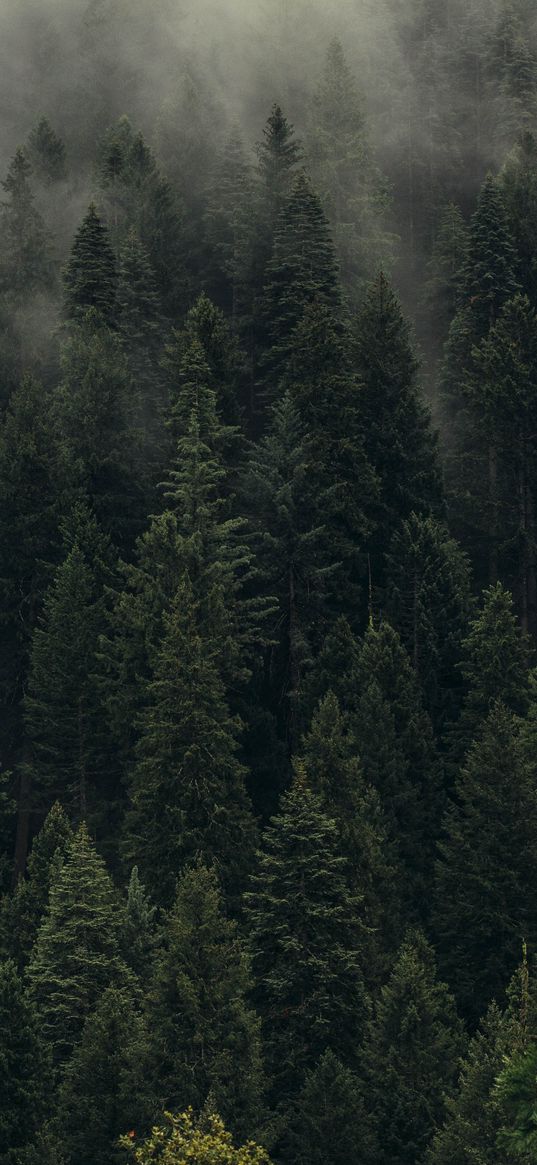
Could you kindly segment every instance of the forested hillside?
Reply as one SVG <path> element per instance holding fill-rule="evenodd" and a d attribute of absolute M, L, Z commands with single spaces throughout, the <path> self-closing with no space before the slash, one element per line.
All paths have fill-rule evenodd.
<path fill-rule="evenodd" d="M 534 0 L 201 0 L 0 0 L 0 901 L 0 1165 L 513 1165 L 537 1160 L 537 12 Z"/>

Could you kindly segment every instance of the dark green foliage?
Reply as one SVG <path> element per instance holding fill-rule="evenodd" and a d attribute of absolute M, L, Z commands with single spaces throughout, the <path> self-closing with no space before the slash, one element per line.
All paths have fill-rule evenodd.
<path fill-rule="evenodd" d="M 26 1154 L 47 1114 L 47 1095 L 50 1089 L 51 1075 L 46 1051 L 41 1040 L 38 1019 L 34 1006 L 28 998 L 12 961 L 0 962 L 0 1165 L 24 1165 Z"/>
<path fill-rule="evenodd" d="M 528 131 L 521 136 L 517 145 L 507 158 L 499 177 L 500 188 L 507 215 L 509 229 L 515 245 L 517 262 L 516 271 L 523 293 L 527 295 L 534 306 L 537 302 L 537 269 L 533 242 L 537 228 L 537 150 L 535 137 Z"/>
<path fill-rule="evenodd" d="M 214 169 L 209 192 L 205 220 L 206 238 L 209 249 L 208 274 L 212 297 L 231 319 L 235 329 L 243 325 L 250 310 L 250 270 L 253 241 L 254 183 L 252 168 L 245 155 L 240 133 L 237 128 L 231 135 L 224 147 Z"/>
<path fill-rule="evenodd" d="M 65 856 L 72 837 L 72 831 L 67 817 L 61 805 L 57 801 L 52 807 L 33 843 L 27 866 L 27 878 L 20 878 L 12 894 L 4 897 L 2 902 L 0 924 L 2 939 L 2 948 L 17 964 L 20 971 L 26 965 L 30 957 L 35 938 L 47 906 L 51 884 Z"/>
<path fill-rule="evenodd" d="M 427 312 L 431 327 L 443 342 L 446 338 L 452 319 L 462 305 L 463 297 L 463 288 L 467 267 L 469 238 L 468 229 L 458 206 L 450 203 L 445 209 L 439 224 L 431 258 L 428 267 L 428 277 L 425 286 Z"/>
<path fill-rule="evenodd" d="M 215 871 L 198 865 L 188 870 L 179 882 L 175 901 L 167 921 L 163 939 L 164 949 L 157 961 L 148 1006 L 148 1015 L 152 1044 L 152 1066 L 155 1092 L 162 1106 L 174 1112 L 191 1106 L 196 1110 L 202 1109 L 208 1098 L 239 1138 L 252 1136 L 260 1122 L 263 1081 L 262 1075 L 259 1022 L 248 1001 L 253 986 L 249 959 L 235 923 L 226 918 L 221 891 Z"/>
<path fill-rule="evenodd" d="M 371 1160 L 372 1144 L 370 1122 L 359 1081 L 356 1075 L 342 1065 L 333 1052 L 327 1051 L 321 1058 L 316 1069 L 307 1074 L 306 1080 L 289 1117 L 282 1154 L 283 1161 L 304 1165 L 360 1165 Z"/>
<path fill-rule="evenodd" d="M 399 633 L 419 678 L 425 707 L 430 713 L 436 733 L 441 736 L 447 722 L 454 720 L 459 712 L 462 695 L 462 679 L 458 666 L 462 652 L 462 644 L 472 607 L 468 563 L 455 540 L 450 537 L 447 529 L 433 518 L 411 514 L 393 538 L 387 560 L 388 592 L 388 615 L 394 627 Z"/>
<path fill-rule="evenodd" d="M 151 902 L 139 878 L 137 867 L 133 867 L 129 881 L 120 938 L 124 959 L 144 988 L 147 987 L 154 957 L 160 941 L 160 932 L 157 926 L 157 909 Z"/>
<path fill-rule="evenodd" d="M 211 384 L 216 394 L 218 412 L 225 425 L 238 425 L 241 415 L 241 404 L 245 405 L 245 360 L 223 312 L 211 302 L 207 295 L 202 294 L 191 309 L 186 318 L 184 331 L 179 337 L 179 349 L 174 367 L 179 370 L 182 351 L 187 349 L 190 342 L 196 340 L 201 344 L 211 379 Z"/>
<path fill-rule="evenodd" d="M 143 878 L 156 902 L 169 905 L 174 898 L 175 882 L 186 864 L 200 855 L 208 862 L 215 862 L 228 893 L 239 894 L 256 833 L 244 785 L 245 771 L 237 755 L 240 723 L 230 715 L 218 662 L 218 646 L 210 636 L 210 628 L 200 627 L 200 611 L 188 575 L 184 575 L 169 613 L 164 615 L 164 636 L 148 691 L 149 702 L 141 716 L 141 732 L 131 786 L 131 806 L 128 819 L 128 852 L 139 865 Z"/>
<path fill-rule="evenodd" d="M 444 802 L 440 767 L 429 717 L 423 708 L 418 679 L 399 637 L 388 623 L 383 623 L 378 630 L 370 626 L 364 639 L 357 670 L 355 710 L 351 721 L 366 779 L 378 792 L 391 839 L 403 868 L 402 889 L 411 910 L 420 913 L 427 908 L 426 890 L 431 878 L 435 840 L 438 836 Z"/>
<path fill-rule="evenodd" d="M 320 1056 L 331 1046 L 334 1032 L 338 1032 L 338 1054 L 346 1066 L 356 1066 L 369 1004 L 363 987 L 363 960 L 366 936 L 361 903 L 348 887 L 347 869 L 335 820 L 326 815 L 322 800 L 310 790 L 300 768 L 290 792 L 283 797 L 280 811 L 265 832 L 258 866 L 247 901 L 256 979 L 255 997 L 261 1019 L 273 1100 L 287 1107 L 291 1098 L 302 1088 L 306 1072 L 314 1068 Z"/>
<path fill-rule="evenodd" d="M 95 1002 L 95 1007 L 86 1019 L 80 1040 L 66 1067 L 58 1095 L 58 1110 L 53 1124 L 65 1165 L 107 1165 L 116 1158 L 116 1147 L 119 1136 L 132 1127 L 140 1133 L 149 1126 L 155 1107 L 148 1089 L 146 1073 L 148 1038 L 143 1021 L 128 991 L 109 986 Z"/>
<path fill-rule="evenodd" d="M 95 204 L 92 203 L 75 237 L 68 263 L 64 272 L 64 291 L 65 311 L 69 320 L 83 321 L 89 309 L 94 309 L 102 323 L 113 327 L 117 318 L 117 265 L 109 240 L 107 228 L 98 216 Z"/>
<path fill-rule="evenodd" d="M 385 277 L 382 273 L 369 290 L 357 319 L 356 344 L 357 368 L 363 383 L 360 404 L 366 454 L 380 482 L 380 497 L 372 512 L 377 526 L 372 542 L 373 585 L 378 586 L 383 581 L 383 554 L 399 524 L 413 513 L 438 515 L 442 507 L 442 485 L 435 438 L 427 410 L 420 396 L 417 381 L 418 363 L 411 343 L 409 330 L 396 297 Z"/>
<path fill-rule="evenodd" d="M 82 824 L 69 847 L 65 862 L 57 871 L 50 892 L 49 907 L 39 929 L 28 972 L 31 995 L 37 1006 L 42 1034 L 51 1049 L 56 1066 L 64 1066 L 81 1036 L 85 1021 L 92 1012 L 107 987 L 128 982 L 128 972 L 120 957 L 118 936 L 119 920 L 115 893 L 110 877 L 89 836 L 86 827 Z"/>
<path fill-rule="evenodd" d="M 516 720 L 506 706 L 495 704 L 457 779 L 454 801 L 447 810 L 437 870 L 435 925 L 441 969 L 453 988 L 463 1014 L 475 1023 L 493 997 L 501 1004 L 503 995 L 519 959 L 522 942 L 527 939 L 532 951 L 537 941 L 537 920 L 534 889 L 534 854 L 537 841 L 537 803 L 533 775 L 520 747 Z"/>
<path fill-rule="evenodd" d="M 392 1165 L 393 1160 L 409 1165 L 424 1161 L 429 1143 L 443 1121 L 447 1099 L 455 1090 L 459 1059 L 465 1047 L 462 1024 L 457 1017 L 454 1000 L 444 983 L 437 979 L 433 953 L 423 938 L 418 935 L 409 937 L 403 944 L 389 981 L 381 991 L 363 1052 L 362 1067 L 368 1109 L 372 1112 L 377 1149 L 372 1160 L 380 1164 Z"/>
<path fill-rule="evenodd" d="M 537 1086 L 537 1045 L 531 1044 L 528 1048 L 511 1059 L 503 1069 L 497 1082 L 497 1102 L 503 1121 L 498 1138 L 498 1144 L 508 1155 L 510 1160 L 532 1161 L 537 1141 L 535 1126 L 535 1113 Z"/>

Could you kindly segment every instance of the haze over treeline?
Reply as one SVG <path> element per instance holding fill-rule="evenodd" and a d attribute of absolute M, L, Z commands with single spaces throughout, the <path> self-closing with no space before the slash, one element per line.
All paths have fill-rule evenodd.
<path fill-rule="evenodd" d="M 515 1165 L 535 1158 L 537 1031 L 537 20 L 534 0 L 343 0 L 337 2 L 0 1 L 0 1165 L 475 1165 Z"/>

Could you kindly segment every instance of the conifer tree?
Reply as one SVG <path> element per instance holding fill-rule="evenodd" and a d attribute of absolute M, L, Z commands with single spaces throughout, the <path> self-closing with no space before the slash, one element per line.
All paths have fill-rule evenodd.
<path fill-rule="evenodd" d="M 114 1157 L 118 1138 L 129 1127 L 142 1131 L 149 1126 L 155 1107 L 148 1089 L 146 1071 L 148 1038 L 143 1021 L 127 990 L 108 986 L 95 1002 L 95 1007 L 86 1018 L 80 1040 L 66 1066 L 58 1096 L 58 1107 L 54 1125 L 65 1165 L 108 1165 Z"/>
<path fill-rule="evenodd" d="M 144 988 L 148 985 L 154 959 L 160 940 L 160 933 L 157 927 L 157 908 L 151 902 L 139 878 L 137 866 L 132 869 L 129 881 L 120 938 L 124 959 Z"/>
<path fill-rule="evenodd" d="M 263 139 L 257 145 L 260 208 L 259 207 L 261 244 L 261 263 L 257 268 L 257 273 L 262 279 L 264 266 L 270 256 L 274 232 L 280 214 L 287 200 L 302 157 L 302 148 L 294 133 L 294 128 L 289 122 L 279 105 L 275 104 L 272 109 L 263 131 Z"/>
<path fill-rule="evenodd" d="M 528 670 L 530 649 L 528 641 L 521 631 L 513 610 L 512 596 L 500 583 L 484 591 L 482 609 L 471 622 L 468 634 L 463 641 L 460 668 L 464 683 L 464 695 L 461 715 L 447 736 L 454 763 L 462 760 L 465 753 L 476 738 L 496 701 L 500 700 L 506 707 L 519 714 L 527 710 L 529 695 L 529 683 Z"/>
<path fill-rule="evenodd" d="M 67 318 L 73 321 L 82 321 L 90 309 L 94 309 L 101 322 L 109 326 L 114 326 L 117 319 L 117 265 L 109 239 L 107 229 L 98 214 L 93 202 L 75 236 L 68 263 L 64 271 L 64 305 Z"/>
<path fill-rule="evenodd" d="M 294 332 L 301 320 L 306 306 L 315 302 L 328 306 L 336 313 L 341 312 L 341 296 L 335 252 L 327 220 L 318 197 L 306 174 L 302 171 L 295 179 L 289 199 L 285 204 L 278 220 L 271 258 L 267 266 L 263 296 L 263 314 L 265 333 L 265 349 L 261 362 L 266 392 L 273 400 L 288 369 L 293 352 Z"/>
<path fill-rule="evenodd" d="M 360 655 L 360 641 L 353 633 L 346 616 L 339 616 L 331 625 L 324 639 L 305 685 L 303 704 L 305 711 L 311 719 L 320 701 L 331 691 L 337 699 L 342 713 L 348 713 L 355 705 L 356 693 L 357 671 Z"/>
<path fill-rule="evenodd" d="M 38 929 L 46 909 L 51 885 L 59 866 L 63 861 L 72 838 L 71 825 L 62 807 L 57 801 L 52 807 L 33 843 L 28 860 L 26 878 L 20 878 L 12 894 L 4 897 L 1 907 L 0 920 L 0 929 L 2 937 L 2 948 L 16 963 L 20 971 L 29 960 Z"/>
<path fill-rule="evenodd" d="M 49 243 L 42 218 L 34 204 L 34 197 L 30 183 L 31 168 L 23 150 L 18 149 L 10 165 L 6 178 L 1 184 L 7 198 L 3 199 L 1 216 L 3 240 L 2 260 L 0 266 L 0 289 L 18 304 L 38 292 L 51 292 L 54 282 Z"/>
<path fill-rule="evenodd" d="M 248 1001 L 253 985 L 248 956 L 235 924 L 226 917 L 224 902 L 215 872 L 202 865 L 187 870 L 179 882 L 175 901 L 166 924 L 163 950 L 157 961 L 150 995 L 148 1016 L 151 1034 L 154 1089 L 164 1108 L 174 1111 L 181 1105 L 200 1111 L 209 1097 L 234 1134 L 240 1137 L 252 1136 L 260 1122 L 263 1084 L 262 1076 L 259 1022 Z"/>
<path fill-rule="evenodd" d="M 307 1074 L 305 1082 L 289 1116 L 281 1155 L 283 1160 L 302 1165 L 346 1165 L 350 1162 L 370 1161 L 373 1149 L 368 1118 L 358 1077 L 341 1063 L 332 1051 L 327 1051 L 321 1058 L 316 1068 Z"/>
<path fill-rule="evenodd" d="M 47 1114 L 51 1080 L 51 1067 L 41 1038 L 37 1014 L 24 989 L 13 962 L 9 960 L 0 962 L 0 1165 L 22 1165 Z"/>
<path fill-rule="evenodd" d="M 165 633 L 148 690 L 149 703 L 141 714 L 141 733 L 137 751 L 137 762 L 132 776 L 127 847 L 129 855 L 138 863 L 143 878 L 156 903 L 169 905 L 173 899 L 176 880 L 188 862 L 199 856 L 217 866 L 228 895 L 236 896 L 240 891 L 255 831 L 244 783 L 245 771 L 237 756 L 240 723 L 230 715 L 218 662 L 218 646 L 200 623 L 199 610 L 188 575 L 184 576 L 169 612 L 163 618 Z"/>
<path fill-rule="evenodd" d="M 533 133 L 525 131 L 506 160 L 498 179 L 501 193 L 507 216 L 509 229 L 514 243 L 516 255 L 516 272 L 523 294 L 528 296 L 533 306 L 537 305 L 537 266 L 534 252 L 533 241 L 537 227 L 537 144 Z"/>
<path fill-rule="evenodd" d="M 42 116 L 28 135 L 26 146 L 26 150 L 33 173 L 45 186 L 51 186 L 66 179 L 67 174 L 66 169 L 66 152 L 64 143 L 57 135 L 53 129 L 47 117 Z"/>
<path fill-rule="evenodd" d="M 445 984 L 438 980 L 432 950 L 421 935 L 411 935 L 404 942 L 389 980 L 381 991 L 365 1044 L 362 1059 L 365 1094 L 373 1119 L 377 1147 L 374 1159 L 382 1165 L 396 1161 L 409 1165 L 424 1161 L 430 1141 L 444 1119 L 447 1099 L 455 1090 L 459 1059 L 465 1049 L 463 1028 L 457 1014 L 453 998 Z"/>
<path fill-rule="evenodd" d="M 345 56 L 341 42 L 336 39 L 331 42 L 326 55 L 324 72 L 314 97 L 310 118 L 309 151 L 313 179 L 318 189 L 333 230 L 343 285 L 352 300 L 356 301 L 387 251 L 387 238 L 382 228 L 382 214 L 387 202 L 381 178 L 372 158 L 361 98 Z"/>
<path fill-rule="evenodd" d="M 316 711 L 309 731 L 304 739 L 303 758 L 308 781 L 313 791 L 321 796 L 327 813 L 332 814 L 338 825 L 343 853 L 348 863 L 348 877 L 351 888 L 362 900 L 364 920 L 370 931 L 366 939 L 367 952 L 364 972 L 369 985 L 382 978 L 387 958 L 398 941 L 397 923 L 398 889 L 392 847 L 388 841 L 388 831 L 378 794 L 365 780 L 355 741 L 350 731 L 348 715 L 342 714 L 336 697 L 329 691 Z"/>
<path fill-rule="evenodd" d="M 234 128 L 215 165 L 208 197 L 205 218 L 206 237 L 209 250 L 208 271 L 212 297 L 231 319 L 234 329 L 243 328 L 251 311 L 249 280 L 251 276 L 250 268 L 253 237 L 254 181 L 251 166 L 246 158 L 239 130 Z"/>
<path fill-rule="evenodd" d="M 420 911 L 427 908 L 426 888 L 431 878 L 435 840 L 438 836 L 444 801 L 440 767 L 429 717 L 423 707 L 418 680 L 398 635 L 387 622 L 377 630 L 371 625 L 364 638 L 357 671 L 357 698 L 351 721 L 366 779 L 378 792 L 391 839 L 403 868 L 402 889 L 407 898 L 407 910 Z"/>
<path fill-rule="evenodd" d="M 447 808 L 436 879 L 435 928 L 438 936 L 439 965 L 454 991 L 463 1014 L 475 1023 L 493 998 L 502 1004 L 504 993 L 517 964 L 522 943 L 526 939 L 532 949 L 537 939 L 537 919 L 533 886 L 535 880 L 533 856 L 537 839 L 537 803 L 532 772 L 519 745 L 517 721 L 504 705 L 495 704 L 455 783 L 455 801 Z"/>
<path fill-rule="evenodd" d="M 440 514 L 442 507 L 442 486 L 435 438 L 427 410 L 420 396 L 416 380 L 418 367 L 408 328 L 399 304 L 385 276 L 381 274 L 370 288 L 357 319 L 356 348 L 357 369 L 363 384 L 360 400 L 365 452 L 380 482 L 380 495 L 373 511 L 376 527 L 371 546 L 374 585 L 381 585 L 383 578 L 383 554 L 397 528 L 413 512 L 420 514 Z"/>
<path fill-rule="evenodd" d="M 186 316 L 184 332 L 180 334 L 179 357 L 174 367 L 180 368 L 182 351 L 187 349 L 190 342 L 195 339 L 200 343 L 211 376 L 210 385 L 216 393 L 218 414 L 226 426 L 234 426 L 240 423 L 242 407 L 246 405 L 245 389 L 246 379 L 245 359 L 222 311 L 212 303 L 206 294 L 202 293 Z"/>
<path fill-rule="evenodd" d="M 85 826 L 81 824 L 69 848 L 65 862 L 57 872 L 50 891 L 48 910 L 39 929 L 28 972 L 30 992 L 37 1006 L 43 1036 L 52 1052 L 55 1065 L 60 1066 L 66 1062 L 80 1038 L 86 1018 L 90 1016 L 107 986 L 128 984 L 128 972 L 120 957 L 118 937 L 119 921 L 114 888 L 103 861 L 97 853 Z"/>
<path fill-rule="evenodd" d="M 350 890 L 336 822 L 326 815 L 322 800 L 310 790 L 300 768 L 290 791 L 283 797 L 280 811 L 264 834 L 263 847 L 247 901 L 252 940 L 256 986 L 255 997 L 260 1015 L 273 1101 L 287 1106 L 303 1085 L 306 1072 L 314 1068 L 320 1056 L 329 1049 L 337 1031 L 337 1050 L 344 1066 L 355 1066 L 369 1007 L 363 983 L 363 958 L 365 933 L 361 904 Z"/>
<path fill-rule="evenodd" d="M 446 341 L 451 322 L 462 305 L 464 279 L 466 274 L 468 258 L 469 234 L 468 229 L 459 207 L 450 202 L 446 207 L 440 220 L 428 268 L 424 292 L 429 323 L 435 338 Z"/>
<path fill-rule="evenodd" d="M 458 666 L 471 608 L 470 580 L 467 558 L 445 527 L 431 517 L 419 516 L 413 513 L 393 537 L 387 560 L 388 597 L 387 610 L 391 623 L 398 632 L 419 677 L 424 705 L 431 716 L 436 733 L 440 737 L 447 723 L 455 719 L 459 711 L 462 695 L 462 680 Z"/>

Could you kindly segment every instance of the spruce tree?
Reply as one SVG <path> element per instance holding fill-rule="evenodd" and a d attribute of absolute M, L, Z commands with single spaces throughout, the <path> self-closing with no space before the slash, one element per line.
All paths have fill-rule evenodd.
<path fill-rule="evenodd" d="M 157 908 L 151 902 L 139 878 L 137 867 L 133 867 L 129 880 L 120 937 L 124 960 L 145 989 L 148 985 L 154 959 L 160 940 L 160 931 L 157 925 Z"/>
<path fill-rule="evenodd" d="M 377 527 L 370 543 L 374 586 L 382 585 L 384 553 L 400 523 L 413 513 L 438 515 L 442 509 L 442 487 L 435 437 L 428 412 L 420 396 L 417 381 L 418 365 L 407 325 L 396 296 L 382 273 L 370 288 L 357 319 L 356 328 L 356 353 L 357 369 L 363 385 L 360 400 L 365 452 L 380 482 L 380 495 L 372 513 Z"/>
<path fill-rule="evenodd" d="M 115 257 L 109 240 L 107 228 L 97 213 L 96 205 L 92 203 L 75 236 L 69 259 L 64 271 L 64 305 L 67 318 L 73 321 L 82 321 L 90 309 L 94 309 L 103 323 L 113 327 L 117 319 L 117 267 Z"/>
<path fill-rule="evenodd" d="M 455 798 L 446 811 L 436 878 L 435 920 L 440 966 L 454 991 L 463 1014 L 475 1023 L 493 998 L 502 1005 L 504 993 L 518 961 L 524 939 L 533 951 L 537 938 L 537 918 L 533 886 L 535 879 L 533 855 L 537 841 L 537 804 L 533 774 L 520 746 L 517 721 L 504 705 L 495 703 L 470 752 L 455 784 Z"/>
<path fill-rule="evenodd" d="M 447 723 L 455 719 L 459 711 L 462 695 L 462 679 L 458 666 L 472 608 L 469 571 L 467 558 L 445 527 L 429 516 L 419 516 L 413 513 L 394 536 L 387 556 L 387 610 L 390 621 L 399 634 L 419 678 L 424 704 L 431 717 L 437 736 L 441 736 Z"/>
<path fill-rule="evenodd" d="M 136 765 L 131 780 L 131 804 L 127 821 L 127 852 L 138 864 L 143 878 L 156 903 L 168 905 L 173 901 L 176 880 L 188 862 L 199 856 L 218 867 L 227 894 L 235 897 L 241 890 L 255 831 L 244 783 L 245 771 L 238 758 L 240 722 L 230 715 L 218 662 L 218 646 L 200 623 L 199 610 L 188 575 L 184 576 L 170 610 L 163 618 L 165 633 L 148 689 L 149 702 L 142 712 Z"/>
<path fill-rule="evenodd" d="M 95 1006 L 86 1018 L 80 1039 L 66 1067 L 58 1094 L 58 1103 L 54 1126 L 64 1165 L 108 1165 L 115 1157 L 118 1137 L 132 1126 L 139 1132 L 149 1128 L 155 1108 L 147 1083 L 148 1036 L 142 1019 L 128 991 L 108 986 L 95 1001 Z"/>
<path fill-rule="evenodd" d="M 289 122 L 279 105 L 275 104 L 272 109 L 263 131 L 263 140 L 257 144 L 259 191 L 259 211 L 260 261 L 256 264 L 258 278 L 262 279 L 264 267 L 270 255 L 274 233 L 279 216 L 286 202 L 302 156 L 301 146 L 294 133 L 294 128 Z"/>
<path fill-rule="evenodd" d="M 54 280 L 49 241 L 42 218 L 34 204 L 34 197 L 30 183 L 31 168 L 23 150 L 18 149 L 10 165 L 6 178 L 1 184 L 6 196 L 2 203 L 0 220 L 2 224 L 3 244 L 2 259 L 0 265 L 0 289 L 18 304 L 39 292 L 51 294 L 54 284 Z"/>
<path fill-rule="evenodd" d="M 148 1006 L 155 1093 L 166 1110 L 176 1111 L 183 1107 L 201 1110 L 209 1097 L 236 1136 L 251 1137 L 259 1126 L 263 1087 L 259 1022 L 248 1000 L 253 987 L 249 958 L 235 923 L 226 918 L 223 898 L 215 871 L 198 865 L 186 871 L 179 882 L 175 902 L 167 920 L 163 941 L 163 950 L 157 961 Z"/>
<path fill-rule="evenodd" d="M 23 1165 L 48 1112 L 48 1103 L 50 1099 L 51 1068 L 41 1036 L 37 1014 L 24 989 L 13 962 L 9 960 L 0 962 L 0 1165 Z"/>
<path fill-rule="evenodd" d="M 197 340 L 201 345 L 211 378 L 211 386 L 216 393 L 218 412 L 225 426 L 235 426 L 239 424 L 243 407 L 247 406 L 246 393 L 246 360 L 223 312 L 203 293 L 196 301 L 186 317 L 184 332 L 178 334 L 179 348 L 175 368 L 180 367 L 182 353 L 192 340 Z"/>
<path fill-rule="evenodd" d="M 285 204 L 278 221 L 271 258 L 267 266 L 262 303 L 265 335 L 264 350 L 261 363 L 265 392 L 272 400 L 276 397 L 283 378 L 288 370 L 293 351 L 295 330 L 301 320 L 306 306 L 315 302 L 328 306 L 336 313 L 341 312 L 341 296 L 335 252 L 327 220 L 318 197 L 306 174 L 302 171 L 295 179 L 289 199 Z"/>
<path fill-rule="evenodd" d="M 516 146 L 507 158 L 498 178 L 501 193 L 507 216 L 509 229 L 513 239 L 516 255 L 516 272 L 523 294 L 528 296 L 533 306 L 537 306 L 537 266 L 534 252 L 533 241 L 537 227 L 537 143 L 534 135 L 527 130 L 521 136 Z"/>
<path fill-rule="evenodd" d="M 234 329 L 243 329 L 251 312 L 250 268 L 253 239 L 253 215 L 254 181 L 251 166 L 246 158 L 239 130 L 235 129 L 231 134 L 216 163 L 210 185 L 205 216 L 206 241 L 209 249 L 208 274 L 212 297 L 231 319 Z"/>
<path fill-rule="evenodd" d="M 349 889 L 347 864 L 343 856 L 337 825 L 326 813 L 322 800 L 310 790 L 300 768 L 290 791 L 283 797 L 280 810 L 265 832 L 262 850 L 247 902 L 256 989 L 254 996 L 262 1021 L 262 1029 L 273 1102 L 287 1106 L 303 1085 L 306 1072 L 314 1068 L 320 1056 L 336 1043 L 335 1051 L 345 1066 L 355 1067 L 369 1007 L 363 983 L 363 960 L 365 932 L 361 903 Z"/>
<path fill-rule="evenodd" d="M 46 909 L 51 885 L 59 866 L 63 861 L 72 838 L 72 831 L 66 813 L 57 801 L 52 807 L 33 842 L 27 865 L 27 877 L 19 879 L 12 894 L 4 897 L 1 907 L 0 924 L 3 951 L 16 962 L 21 971 L 29 960 L 38 929 Z"/>
<path fill-rule="evenodd" d="M 26 146 L 26 150 L 33 173 L 40 182 L 47 186 L 51 186 L 66 179 L 66 152 L 64 143 L 57 135 L 53 129 L 47 117 L 42 116 L 28 135 Z"/>
<path fill-rule="evenodd" d="M 341 1063 L 332 1051 L 327 1051 L 320 1059 L 316 1068 L 308 1074 L 289 1116 L 281 1153 L 282 1160 L 300 1165 L 346 1165 L 350 1162 L 365 1162 L 370 1160 L 373 1149 L 368 1117 L 359 1078 Z"/>
<path fill-rule="evenodd" d="M 90 1015 L 107 987 L 128 983 L 128 972 L 120 957 L 118 935 L 119 922 L 115 892 L 109 875 L 89 836 L 86 827 L 81 825 L 68 849 L 65 862 L 57 872 L 51 888 L 48 909 L 39 929 L 28 971 L 30 993 L 37 1006 L 43 1037 L 51 1049 L 55 1066 L 63 1066 L 80 1039 L 86 1018 Z"/>
<path fill-rule="evenodd" d="M 402 864 L 402 890 L 406 900 L 406 908 L 421 914 L 427 907 L 427 889 L 432 873 L 435 840 L 439 834 L 443 805 L 442 774 L 429 716 L 424 710 L 417 676 L 397 634 L 387 622 L 378 629 L 371 625 L 364 638 L 356 678 L 357 694 L 351 722 L 367 781 L 377 790 L 398 861 Z"/>
<path fill-rule="evenodd" d="M 438 981 L 432 949 L 420 935 L 410 935 L 403 944 L 389 980 L 381 991 L 363 1050 L 362 1069 L 368 1107 L 372 1113 L 377 1148 L 373 1159 L 381 1165 L 390 1165 L 394 1161 L 409 1165 L 424 1162 L 431 1139 L 443 1122 L 447 1099 L 455 1091 L 459 1059 L 465 1049 L 465 1039 L 453 998 L 445 984 Z"/>
<path fill-rule="evenodd" d="M 431 257 L 428 264 L 426 281 L 424 291 L 428 321 L 435 341 L 445 342 L 451 322 L 462 305 L 463 287 L 468 258 L 469 232 L 461 211 L 457 205 L 449 202 L 440 219 Z"/>

